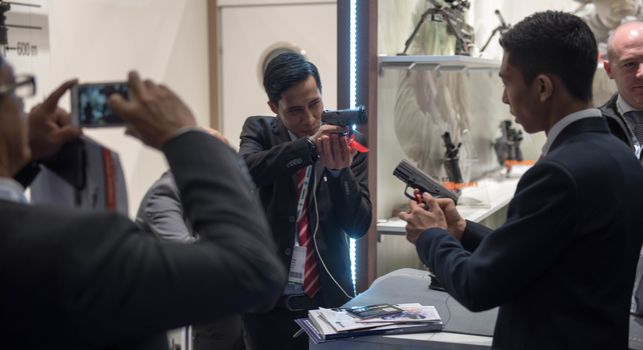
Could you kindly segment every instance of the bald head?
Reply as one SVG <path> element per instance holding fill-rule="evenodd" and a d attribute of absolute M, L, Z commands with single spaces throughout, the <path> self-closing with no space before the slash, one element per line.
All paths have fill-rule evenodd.
<path fill-rule="evenodd" d="M 619 56 L 624 48 L 632 46 L 643 46 L 643 22 L 639 21 L 631 21 L 623 24 L 614 30 L 614 32 L 608 37 L 608 59 L 611 59 L 615 55 Z"/>
<path fill-rule="evenodd" d="M 608 40 L 608 60 L 604 62 L 605 69 L 609 77 L 615 81 L 620 96 L 632 107 L 643 111 L 643 22 L 637 21 L 624 23 L 616 29 L 610 36 Z"/>

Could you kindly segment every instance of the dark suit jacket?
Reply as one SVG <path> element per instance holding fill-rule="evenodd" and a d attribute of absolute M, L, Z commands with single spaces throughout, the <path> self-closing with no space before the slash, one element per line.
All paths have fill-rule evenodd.
<path fill-rule="evenodd" d="M 281 291 L 285 278 L 285 272 L 274 251 L 265 217 L 241 174 L 237 157 L 228 147 L 208 134 L 192 130 L 170 140 L 163 148 L 176 180 L 187 215 L 200 234 L 199 242 L 189 245 L 160 241 L 148 233 L 142 233 L 128 218 L 112 213 L 94 213 L 50 207 L 21 205 L 13 202 L 0 201 L 0 311 L 0 334 L 6 349 L 82 349 L 149 348 L 149 337 L 164 335 L 165 330 L 188 324 L 211 321 L 240 312 L 270 307 Z"/>
<path fill-rule="evenodd" d="M 643 236 L 643 170 L 629 149 L 609 133 L 605 120 L 598 118 L 578 120 L 564 129 L 554 142 L 548 154 L 534 165 L 519 181 L 515 195 L 510 204 L 506 223 L 493 232 L 469 221 L 461 243 L 444 231 L 436 228 L 425 231 L 416 243 L 421 258 L 438 277 L 450 294 L 473 312 L 500 306 L 494 337 L 494 347 L 501 349 L 627 349 L 630 299 L 636 266 Z"/>
<path fill-rule="evenodd" d="M 277 245 L 280 257 L 285 268 L 289 267 L 296 229 L 296 208 L 297 204 L 296 189 L 297 182 L 296 173 L 299 169 L 314 163 L 308 143 L 305 138 L 291 141 L 287 130 L 278 117 L 248 117 L 243 127 L 241 135 L 240 154 L 245 160 L 251 175 L 259 190 L 259 194 Z M 353 159 L 352 167 L 341 170 L 339 177 L 334 177 L 319 163 L 315 163 L 316 203 L 309 198 L 309 226 L 312 232 L 318 222 L 319 228 L 316 236 L 317 246 L 326 266 L 345 291 L 352 295 L 352 287 L 348 249 L 348 237 L 359 238 L 367 232 L 371 222 L 371 205 L 367 183 L 367 155 L 359 152 Z M 339 306 L 348 300 L 319 263 L 321 290 L 327 306 Z"/>
<path fill-rule="evenodd" d="M 617 103 L 618 94 L 614 94 L 604 105 L 599 108 L 606 119 L 609 128 L 612 133 L 631 148 L 634 151 L 634 144 L 633 139 L 635 139 L 633 132 L 623 117 L 618 111 L 616 101 Z M 641 162 L 643 162 L 643 151 L 641 154 Z"/>

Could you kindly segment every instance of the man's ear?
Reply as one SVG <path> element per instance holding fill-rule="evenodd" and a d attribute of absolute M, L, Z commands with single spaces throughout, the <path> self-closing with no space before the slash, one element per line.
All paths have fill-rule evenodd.
<path fill-rule="evenodd" d="M 538 89 L 539 101 L 543 102 L 547 101 L 553 95 L 554 91 L 554 84 L 550 76 L 546 74 L 540 74 L 533 80 L 537 87 L 534 87 Z"/>
<path fill-rule="evenodd" d="M 278 115 L 278 110 L 277 105 L 272 102 L 273 101 L 268 101 L 267 103 L 271 110 L 275 115 Z"/>
<path fill-rule="evenodd" d="M 612 72 L 611 73 L 611 68 L 610 64 L 608 60 L 604 60 L 603 62 L 603 66 L 605 71 L 610 79 L 613 79 Z"/>

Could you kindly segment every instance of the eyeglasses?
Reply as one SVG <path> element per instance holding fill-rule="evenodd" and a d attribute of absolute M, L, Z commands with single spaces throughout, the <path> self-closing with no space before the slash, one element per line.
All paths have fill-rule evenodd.
<path fill-rule="evenodd" d="M 31 97 L 35 95 L 36 91 L 36 86 L 35 77 L 32 75 L 25 74 L 16 76 L 15 83 L 12 84 L 0 85 L 0 96 L 7 95 L 13 93 L 17 97 L 22 98 Z"/>

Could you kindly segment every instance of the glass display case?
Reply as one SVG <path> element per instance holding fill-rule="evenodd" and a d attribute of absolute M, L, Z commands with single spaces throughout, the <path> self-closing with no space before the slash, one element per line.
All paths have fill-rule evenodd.
<path fill-rule="evenodd" d="M 500 126 L 505 119 L 513 120 L 508 108 L 501 100 L 503 86 L 498 76 L 500 61 L 464 56 L 380 56 L 379 61 L 377 119 L 377 194 L 378 241 L 377 276 L 404 267 L 422 267 L 413 246 L 405 240 L 404 222 L 397 219 L 396 214 L 401 210 L 406 210 L 408 199 L 404 196 L 405 184 L 393 175 L 393 170 L 402 159 L 406 159 L 433 178 L 459 192 L 458 209 L 465 218 L 497 227 L 504 221 L 506 214 L 504 209 L 512 197 L 522 169 L 514 169 L 509 177 L 499 162 L 493 145 L 502 135 Z M 543 135 L 523 135 L 521 145 L 523 157 L 528 160 L 537 158 L 544 140 Z M 460 178 L 454 181 L 454 166 Z"/>

